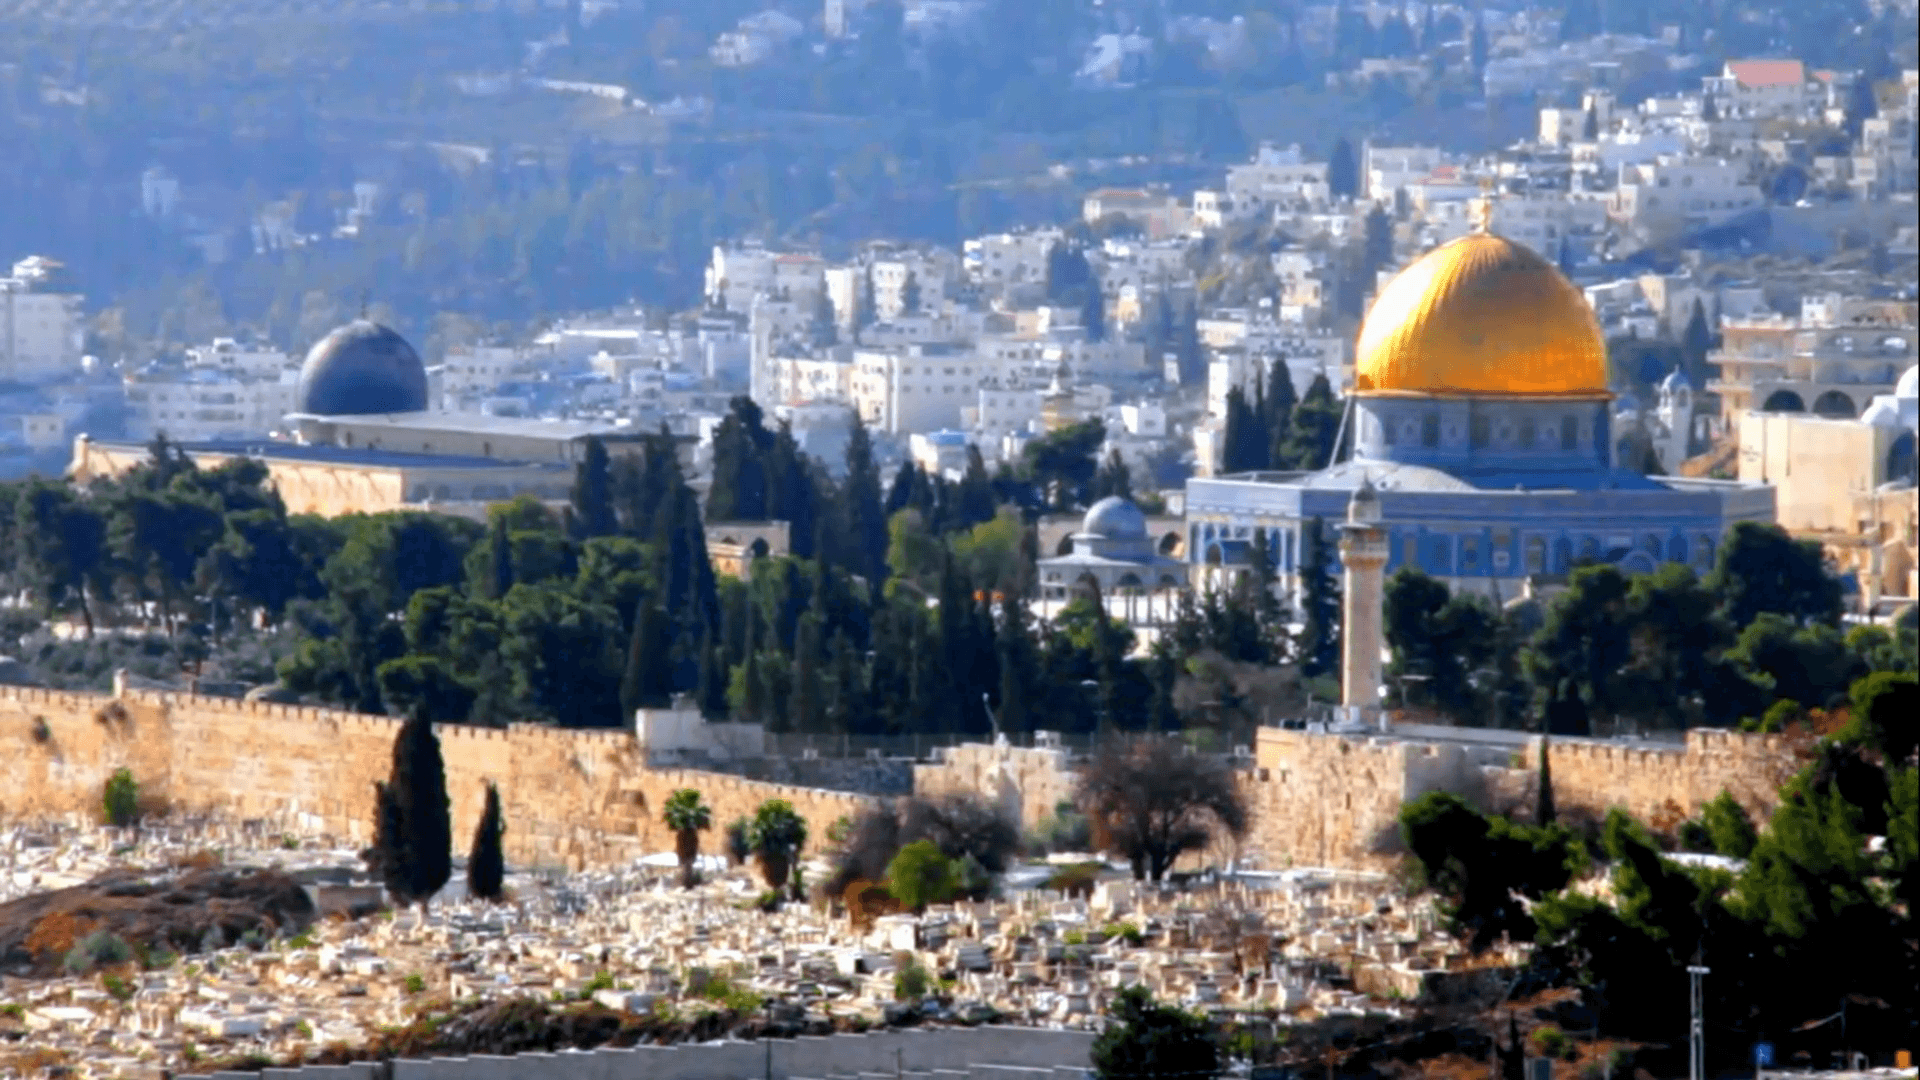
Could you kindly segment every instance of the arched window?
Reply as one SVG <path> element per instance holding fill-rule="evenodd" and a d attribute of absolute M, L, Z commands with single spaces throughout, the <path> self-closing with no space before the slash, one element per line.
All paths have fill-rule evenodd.
<path fill-rule="evenodd" d="M 1521 421 L 1519 442 L 1522 447 L 1533 447 L 1537 441 L 1538 434 L 1536 421 L 1530 416 Z"/>
<path fill-rule="evenodd" d="M 1490 438 L 1490 422 L 1487 417 L 1475 415 L 1471 418 L 1469 426 L 1470 434 L 1470 444 L 1473 449 L 1480 449 L 1487 446 Z"/>
<path fill-rule="evenodd" d="M 1572 451 L 1576 449 L 1578 444 L 1578 420 L 1572 416 L 1563 416 L 1560 423 L 1560 434 L 1561 450 Z"/>
<path fill-rule="evenodd" d="M 1525 544 L 1524 559 L 1526 572 L 1530 574 L 1539 574 L 1545 572 L 1546 560 L 1546 542 L 1542 538 L 1535 536 L 1526 538 Z"/>
<path fill-rule="evenodd" d="M 1436 447 L 1439 442 L 1440 423 L 1438 414 L 1434 412 L 1429 412 L 1422 417 L 1421 441 L 1423 446 L 1430 447 Z"/>

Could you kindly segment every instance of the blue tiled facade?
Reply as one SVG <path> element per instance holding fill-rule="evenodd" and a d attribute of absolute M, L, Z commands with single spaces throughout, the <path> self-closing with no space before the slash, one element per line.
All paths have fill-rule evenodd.
<path fill-rule="evenodd" d="M 1464 591 L 1511 598 L 1527 576 L 1563 574 L 1582 557 L 1613 562 L 1632 572 L 1646 572 L 1667 561 L 1710 567 L 1724 532 L 1738 520 L 1774 520 L 1773 488 L 1741 482 L 1649 477 L 1613 465 L 1605 399 L 1531 400 L 1508 398 L 1364 397 L 1350 408 L 1352 455 L 1316 473 L 1258 473 L 1189 480 L 1186 493 L 1187 553 L 1195 568 L 1227 568 L 1244 561 L 1255 532 L 1264 530 L 1283 577 L 1290 578 L 1300 566 L 1302 530 L 1317 517 L 1331 528 L 1344 517 L 1349 496 L 1366 476 L 1379 491 L 1390 540 L 1389 573 L 1412 564 Z"/>

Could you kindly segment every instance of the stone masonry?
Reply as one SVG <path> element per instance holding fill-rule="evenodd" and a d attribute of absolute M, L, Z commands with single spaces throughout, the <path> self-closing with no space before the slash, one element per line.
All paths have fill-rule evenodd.
<path fill-rule="evenodd" d="M 0 688 L 0 820 L 98 816 L 104 781 L 120 766 L 131 770 L 145 800 L 191 815 L 204 813 L 281 822 L 291 831 L 362 844 L 371 840 L 373 784 L 388 774 L 398 720 L 339 711 L 134 690 L 120 697 Z M 504 805 L 508 857 L 521 865 L 578 868 L 622 861 L 674 846 L 659 816 L 666 797 L 677 787 L 697 787 L 714 810 L 716 828 L 751 814 L 767 798 L 786 798 L 807 821 L 815 845 L 838 817 L 855 815 L 872 800 L 861 795 L 763 782 L 693 769 L 649 768 L 640 757 L 630 731 L 580 731 L 521 725 L 498 729 L 445 725 L 439 728 L 457 844 L 462 847 L 481 811 L 486 782 L 497 784 Z M 718 836 L 707 839 L 707 850 L 717 850 Z"/>

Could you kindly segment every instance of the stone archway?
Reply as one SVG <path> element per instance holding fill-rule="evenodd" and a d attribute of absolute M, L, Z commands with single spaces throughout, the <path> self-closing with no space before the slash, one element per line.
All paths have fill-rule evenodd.
<path fill-rule="evenodd" d="M 1831 418 L 1852 418 L 1857 416 L 1857 411 L 1851 398 L 1845 393 L 1835 390 L 1830 390 L 1820 395 L 1814 402 L 1813 411 L 1816 415 Z"/>
<path fill-rule="evenodd" d="M 1804 400 L 1795 391 L 1782 389 L 1776 391 L 1767 398 L 1762 406 L 1762 411 L 1781 413 L 1800 413 L 1806 411 Z"/>

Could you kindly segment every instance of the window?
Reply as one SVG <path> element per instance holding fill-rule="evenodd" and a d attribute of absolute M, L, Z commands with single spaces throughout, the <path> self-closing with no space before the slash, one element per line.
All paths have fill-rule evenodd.
<path fill-rule="evenodd" d="M 1422 425 L 1421 440 L 1423 445 L 1429 447 L 1437 447 L 1439 440 L 1439 418 L 1437 414 L 1431 412 L 1422 417 Z"/>
<path fill-rule="evenodd" d="M 1463 573 L 1477 572 L 1479 568 L 1480 538 L 1475 536 L 1462 537 L 1460 551 L 1460 568 Z"/>
<path fill-rule="evenodd" d="M 1374 422 L 1380 430 L 1382 441 L 1387 445 L 1393 445 L 1397 442 L 1395 425 L 1389 421 L 1380 420 L 1376 419 Z"/>
<path fill-rule="evenodd" d="M 1530 574 L 1539 574 L 1545 571 L 1546 546 L 1544 540 L 1539 537 L 1529 537 L 1525 543 L 1525 551 L 1524 555 L 1526 572 Z"/>
<path fill-rule="evenodd" d="M 1477 449 L 1483 448 L 1489 443 L 1490 423 L 1487 417 L 1481 416 L 1475 416 L 1470 419 L 1470 438 L 1472 448 Z"/>
<path fill-rule="evenodd" d="M 1561 450 L 1571 451 L 1577 449 L 1578 439 L 1578 422 L 1573 416 L 1562 417 L 1560 428 Z"/>

